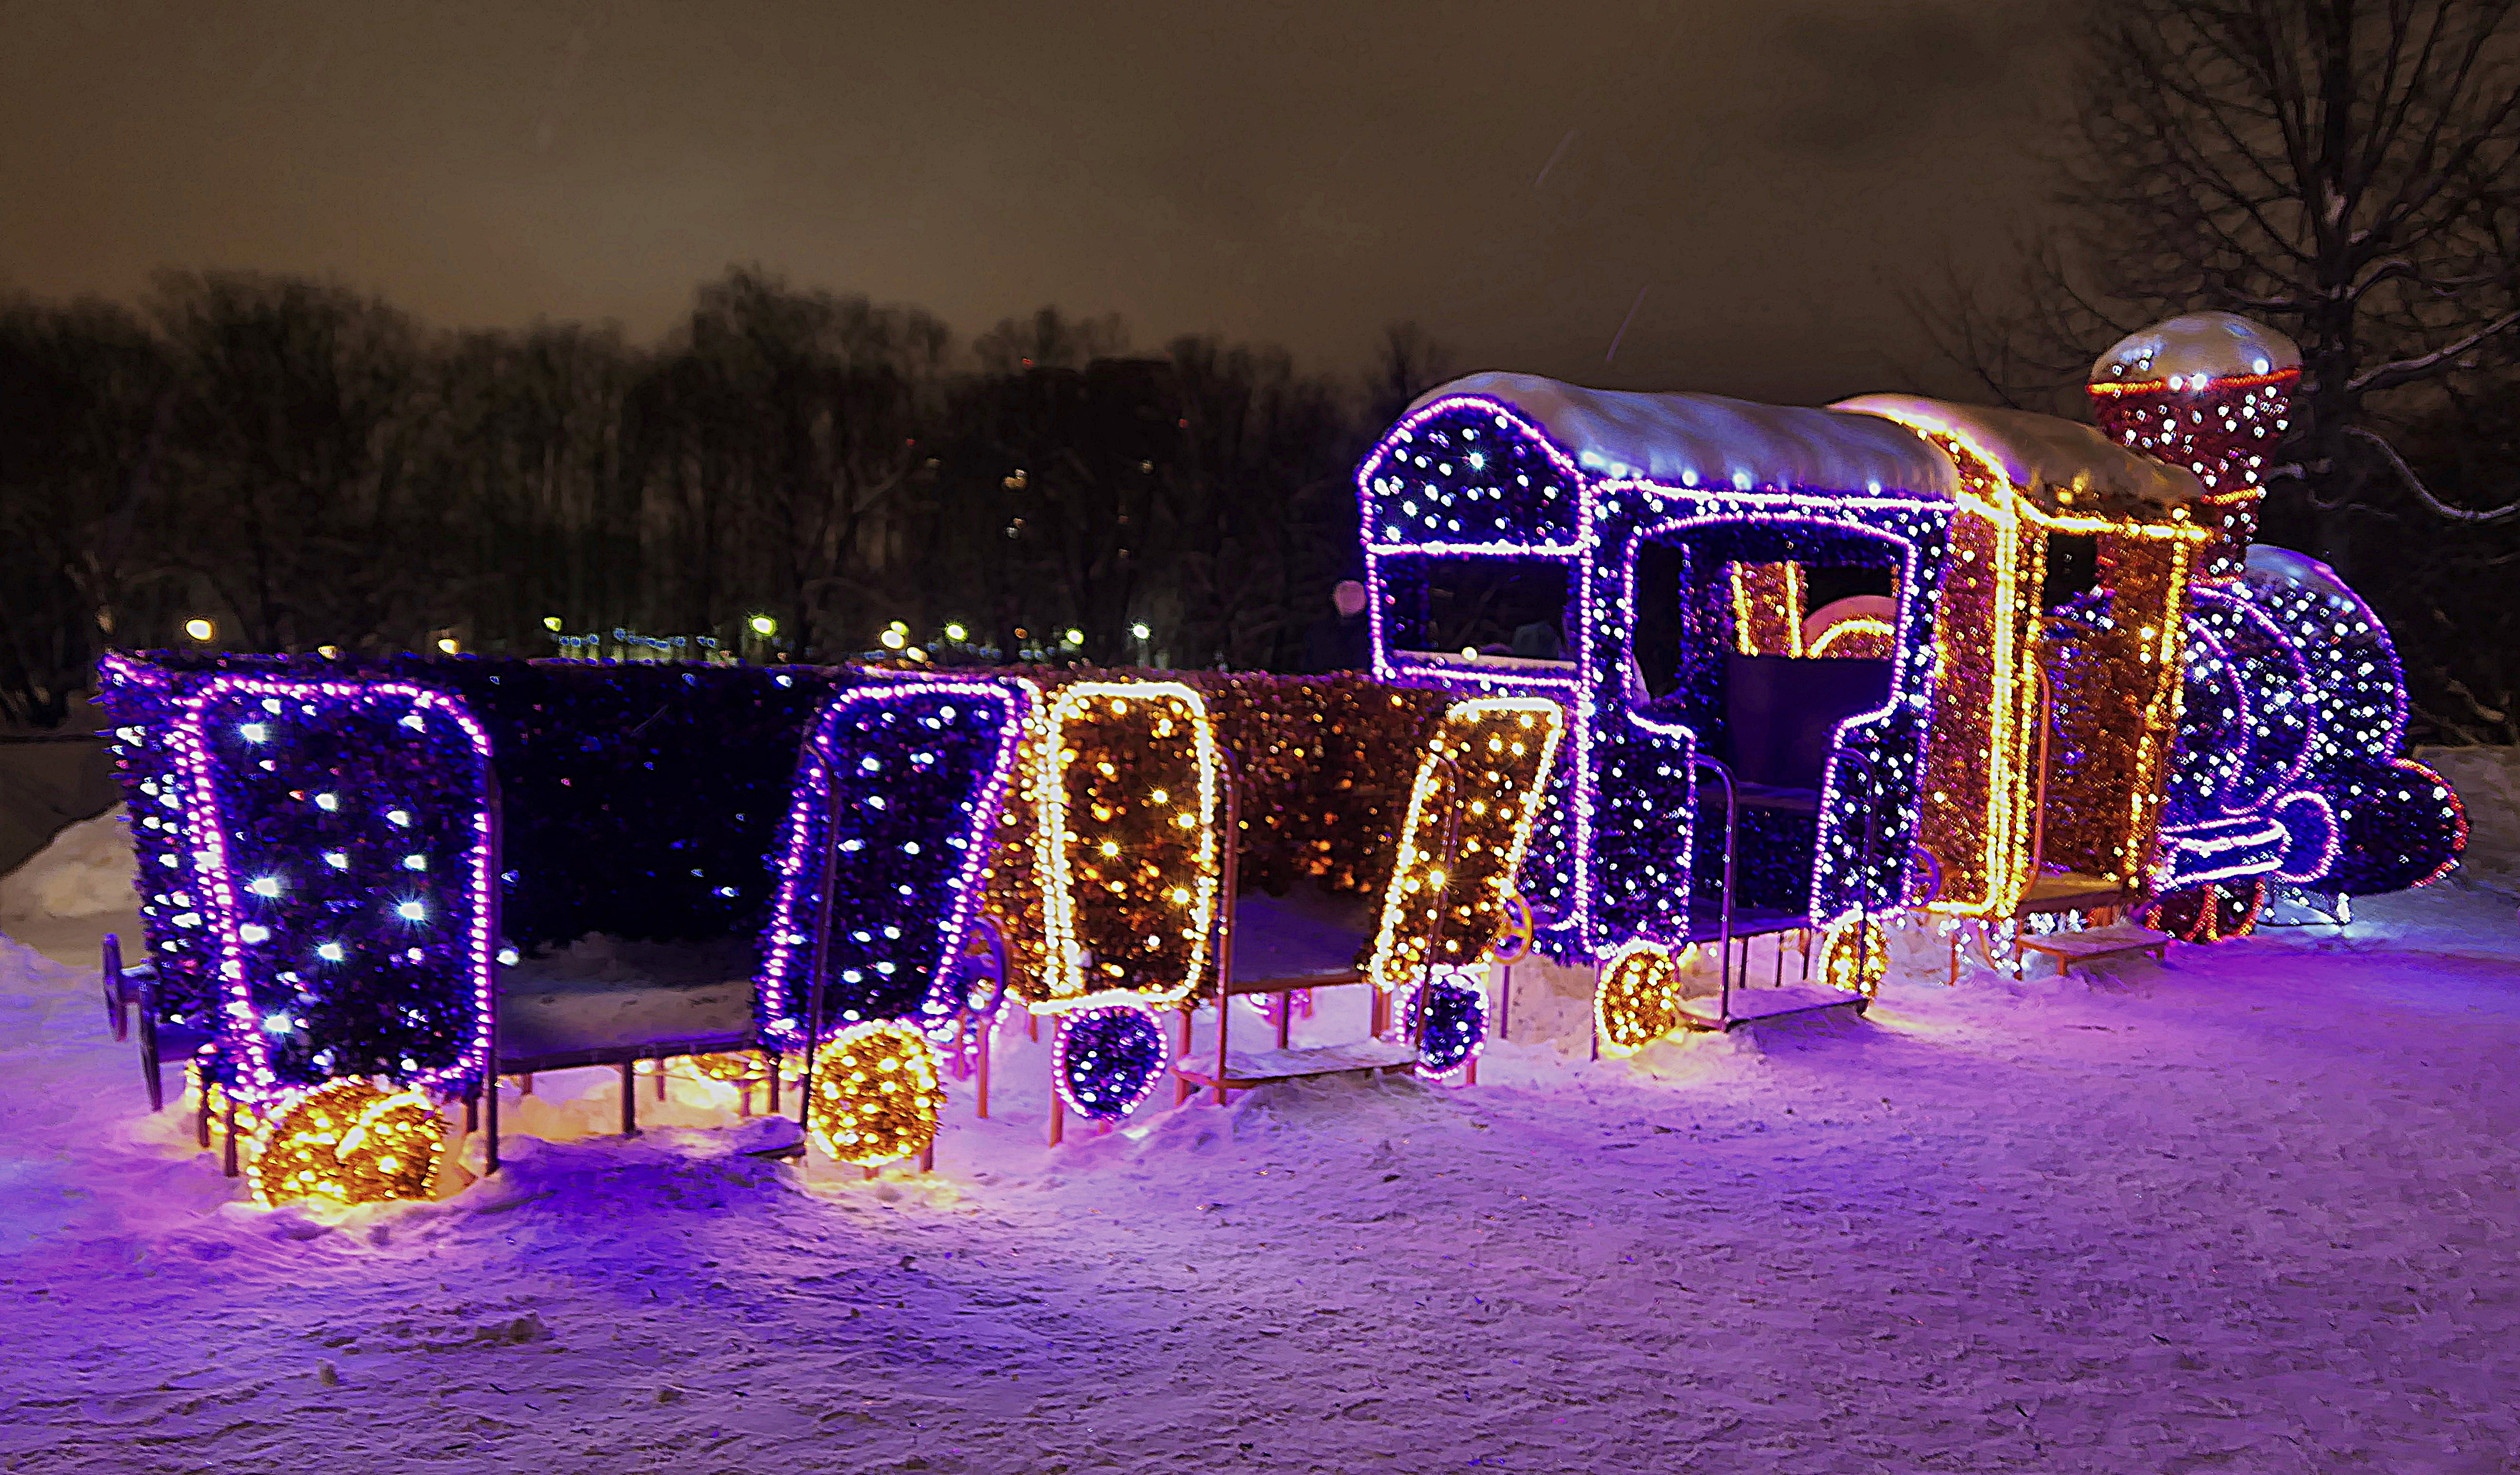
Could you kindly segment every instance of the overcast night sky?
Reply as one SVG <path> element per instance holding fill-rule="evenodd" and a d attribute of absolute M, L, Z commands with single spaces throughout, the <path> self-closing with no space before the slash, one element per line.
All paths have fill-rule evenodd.
<path fill-rule="evenodd" d="M 1461 367 L 1517 368 L 1608 385 L 1701 388 L 1796 401 L 1904 384 L 1928 357 L 1894 291 L 2040 208 L 2037 121 L 2060 53 L 2040 8 L 2001 2 L 1637 0 L 1612 5 L 1280 4 L 378 4 L 365 0 L 246 5 L 0 0 L 0 291 L 135 296 L 158 267 L 241 267 L 316 274 L 379 291 L 439 326 L 613 319 L 642 339 L 666 330 L 700 279 L 755 262 L 806 284 L 927 306 L 967 335 L 1040 304 L 1124 314 L 1141 347 L 1197 329 L 1284 344 L 1317 369 L 1358 368 L 1382 323 L 1412 317 L 1460 349 Z M 1635 306 L 1614 364 L 1603 354 Z"/>

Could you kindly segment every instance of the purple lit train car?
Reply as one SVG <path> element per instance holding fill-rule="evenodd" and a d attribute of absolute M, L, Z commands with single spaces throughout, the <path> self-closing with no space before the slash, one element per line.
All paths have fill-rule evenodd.
<path fill-rule="evenodd" d="M 109 1000 L 139 1003 L 154 1105 L 158 1047 L 192 1050 L 206 1146 L 213 1100 L 223 1103 L 232 1170 L 242 1156 L 262 1196 L 407 1196 L 424 1185 L 362 1181 L 339 1161 L 256 1172 L 289 1142 L 344 1139 L 392 1101 L 406 1124 L 482 1095 L 488 1078 L 598 1064 L 622 1071 L 624 1131 L 634 1131 L 633 1064 L 802 1045 L 881 1027 L 891 1068 L 933 1082 L 935 1061 L 921 1033 L 956 1023 L 963 944 L 975 919 L 977 876 L 1025 708 L 1012 685 L 888 677 L 833 670 L 465 659 L 359 663 L 302 657 L 113 656 L 102 680 L 138 840 L 148 960 L 127 970 L 109 953 Z M 877 1144 L 923 1146 L 915 1122 L 892 1110 L 894 1131 L 817 1140 L 858 1162 Z M 594 937 L 608 967 L 598 1008 L 559 961 Z M 495 1092 L 488 1165 L 497 1166 Z"/>
<path fill-rule="evenodd" d="M 1521 879 L 1547 952 L 1563 961 L 1619 962 L 1637 948 L 1666 961 L 1694 943 L 1725 942 L 1724 995 L 1710 1023 L 1735 1019 L 1729 940 L 1750 934 L 1811 928 L 1868 948 L 1868 929 L 1848 922 L 1900 905 L 1918 814 L 1917 783 L 1932 675 L 1934 607 L 1948 548 L 1956 476 L 1952 464 L 1918 437 L 1875 418 L 1697 395 L 1600 392 L 1517 374 L 1477 374 L 1424 394 L 1368 456 L 1358 470 L 1374 669 L 1381 679 L 1466 692 L 1549 695 L 1568 711 L 1570 750 Z M 1751 635 L 1764 583 L 1787 568 L 1812 605 L 1858 598 L 1892 611 L 1886 656 L 1859 659 L 1772 654 Z M 1648 1014 L 1691 1014 L 1668 985 Z M 1835 979 L 1863 983 L 1862 959 Z"/>

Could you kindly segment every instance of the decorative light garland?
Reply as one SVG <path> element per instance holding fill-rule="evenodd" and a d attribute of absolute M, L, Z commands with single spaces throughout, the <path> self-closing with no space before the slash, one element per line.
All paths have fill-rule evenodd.
<path fill-rule="evenodd" d="M 218 675 L 198 681 L 181 699 L 171 741 L 188 797 L 195 877 L 224 998 L 218 1044 L 229 1089 L 252 1105 L 336 1076 L 382 1075 L 408 1086 L 461 1096 L 487 1075 L 497 909 L 489 738 L 459 698 L 403 682 L 307 681 Z"/>
<path fill-rule="evenodd" d="M 257 1201 L 269 1206 L 314 1198 L 344 1204 L 428 1198 L 445 1143 L 445 1124 L 434 1104 L 420 1091 L 389 1093 L 360 1079 L 343 1077 L 307 1089 L 289 1091 L 262 1104 L 260 1123 L 242 1157 L 248 1184 Z"/>
<path fill-rule="evenodd" d="M 921 1153 L 933 1141 L 946 1098 L 934 1048 L 920 1031 L 904 1021 L 877 1020 L 840 1029 L 814 1051 L 809 1089 L 813 1092 L 809 1130 L 815 1144 L 837 1161 L 869 1166 Z"/>
<path fill-rule="evenodd" d="M 819 966 L 824 1013 L 818 1033 L 884 1019 L 909 1019 L 931 1031 L 949 1028 L 965 1009 L 956 965 L 979 910 L 990 854 L 1035 693 L 1025 683 L 913 677 L 888 679 L 837 693 L 819 713 L 800 759 L 780 852 L 780 877 L 764 938 L 755 1004 L 764 1039 L 783 1049 L 801 1049 L 809 1033 L 801 1023 L 817 965 L 809 951 L 829 872 L 832 926 Z"/>
<path fill-rule="evenodd" d="M 1048 964 L 1024 1002 L 1036 1013 L 1058 1012 L 1121 996 L 1153 1006 L 1177 1003 L 1196 989 L 1207 961 L 1221 873 L 1217 833 L 1219 751 L 1203 700 L 1195 690 L 1181 683 L 1086 681 L 1059 689 L 1044 715 L 1037 755 L 1046 768 L 1030 780 L 1037 812 L 1041 914 Z"/>
<path fill-rule="evenodd" d="M 1829 623 L 1800 654 L 1810 658 L 1832 658 L 1886 659 L 1891 653 L 1895 631 L 1890 622 L 1876 617 L 1859 615 Z"/>
<path fill-rule="evenodd" d="M 1521 869 L 1537 809 L 1555 757 L 1564 718 L 1556 702 L 1533 697 L 1483 697 L 1457 702 L 1446 711 L 1420 764 L 1397 845 L 1395 881 L 1388 888 L 1367 976 L 1386 994 L 1411 986 L 1431 967 L 1463 967 L 1482 961 L 1505 922 L 1507 899 Z"/>
<path fill-rule="evenodd" d="M 1918 811 L 1914 796 L 1933 654 L 1929 633 L 1950 520 L 1951 466 L 1896 428 L 1819 411 L 1770 411 L 1703 397 L 1666 396 L 1670 415 L 1701 430 L 1752 417 L 1781 447 L 1788 433 L 1842 454 L 1834 487 L 1778 484 L 1779 472 L 1755 464 L 1673 466 L 1667 477 L 1642 477 L 1611 456 L 1563 449 L 1513 402 L 1525 394 L 1566 403 L 1570 420 L 1611 425 L 1632 401 L 1503 375 L 1473 379 L 1423 398 L 1384 436 L 1358 470 L 1376 675 L 1470 693 L 1549 696 L 1572 713 L 1574 754 L 1537 830 L 1521 887 L 1544 925 L 1541 948 L 1558 959 L 1597 959 L 1630 938 L 1686 942 L 1695 856 L 1692 753 L 1713 721 L 1703 681 L 1687 671 L 1682 685 L 1702 714 L 1686 721 L 1641 713 L 1631 668 L 1638 552 L 1654 539 L 1684 542 L 1716 568 L 1839 560 L 1889 564 L 1898 574 L 1900 633 L 1887 704 L 1840 725 L 1837 747 L 1867 759 L 1872 782 L 1858 785 L 1855 767 L 1831 758 L 1811 851 L 1810 885 L 1798 904 L 1822 922 L 1896 896 Z M 1425 558 L 1556 558 L 1570 567 L 1576 661 L 1557 670 L 1464 661 L 1401 648 L 1410 560 Z M 1864 866 L 1865 807 L 1875 784 L 1872 860 Z M 1699 658 L 1724 647 L 1692 641 Z"/>
<path fill-rule="evenodd" d="M 1135 1005 L 1108 1004 L 1067 1012 L 1058 1022 L 1054 1060 L 1054 1082 L 1066 1105 L 1088 1119 L 1109 1122 L 1124 1117 L 1148 1095 L 1170 1068 L 1170 1050 L 1159 1024 L 1146 1008 Z"/>
<path fill-rule="evenodd" d="M 1768 654 L 1804 657 L 1801 627 L 1806 605 L 1801 564 L 1790 562 L 1733 562 L 1726 565 L 1731 586 L 1734 648 L 1744 655 Z"/>
<path fill-rule="evenodd" d="M 1595 1022 L 1601 1052 L 1615 1056 L 1628 1055 L 1682 1026 L 1682 966 L 1694 951 L 1686 948 L 1678 960 L 1662 945 L 1640 939 L 1617 948 L 1601 965 L 1595 995 Z"/>
<path fill-rule="evenodd" d="M 1480 1052 L 1486 1040 L 1487 1007 L 1481 973 L 1467 968 L 1441 968 L 1408 992 L 1404 1014 L 1410 1036 L 1418 1043 L 1418 1075 L 1428 1080 L 1440 1079 L 1463 1067 Z"/>

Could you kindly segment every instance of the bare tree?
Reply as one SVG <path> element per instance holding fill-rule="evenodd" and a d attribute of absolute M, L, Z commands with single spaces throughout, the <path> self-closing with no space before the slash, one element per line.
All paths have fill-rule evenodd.
<path fill-rule="evenodd" d="M 1453 377 L 1455 354 L 1449 346 L 1431 336 L 1414 320 L 1386 324 L 1365 382 L 1367 416 L 1376 430 L 1393 423 L 1419 394 Z"/>
<path fill-rule="evenodd" d="M 2301 343 L 2306 367 L 2286 461 L 2271 475 L 2271 524 L 2341 553 L 2350 511 L 2371 511 L 2388 488 L 2402 485 L 2437 514 L 2472 522 L 2510 514 L 2442 504 L 2372 436 L 2373 397 L 2423 389 L 2487 364 L 2520 334 L 2520 24 L 2508 0 L 2112 0 L 2092 13 L 2078 111 L 2056 161 L 2067 232 L 2028 243 L 2012 292 L 1958 277 L 1915 303 L 1944 351 L 2001 400 L 2053 407 L 2101 346 L 2149 321 L 2183 311 L 2218 307 L 2272 322 Z"/>
<path fill-rule="evenodd" d="M 85 688 L 94 648 L 116 641 L 163 639 L 147 598 L 164 595 L 164 541 L 155 535 L 156 486 L 174 402 L 172 375 L 160 346 L 132 313 L 102 301 L 83 300 L 56 308 L 29 301 L 0 303 L 0 715 L 44 728 L 61 723 L 72 693 Z"/>
<path fill-rule="evenodd" d="M 448 522 L 455 511 L 415 474 L 433 403 L 426 338 L 408 318 L 380 300 L 340 288 L 290 278 L 242 273 L 168 274 L 159 278 L 152 306 L 183 381 L 168 457 L 182 559 L 216 591 L 248 647 L 298 650 L 318 644 L 406 646 L 460 618 L 463 603 Z"/>

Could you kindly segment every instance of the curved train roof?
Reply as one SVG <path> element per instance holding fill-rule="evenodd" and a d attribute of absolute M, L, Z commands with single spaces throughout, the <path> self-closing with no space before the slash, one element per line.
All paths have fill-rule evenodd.
<path fill-rule="evenodd" d="M 1882 418 L 1919 430 L 1948 432 L 1977 447 L 2000 465 L 2006 478 L 2046 512 L 2106 514 L 2155 520 L 2210 495 L 2188 470 L 2132 452 L 2091 425 L 2031 412 L 1949 403 L 1908 394 L 1870 394 L 1837 402 L 1835 410 Z"/>
<path fill-rule="evenodd" d="M 1772 406 L 1702 393 L 1653 393 L 1591 389 L 1530 375 L 1490 372 L 1468 375 L 1428 391 L 1412 404 L 1403 424 L 1445 400 L 1473 399 L 1493 402 L 1531 424 L 1590 477 L 1639 477 L 1677 486 L 1791 487 L 1854 496 L 1922 496 L 1947 499 L 1957 490 L 1957 472 L 1938 449 L 1876 417 L 1802 407 Z"/>

